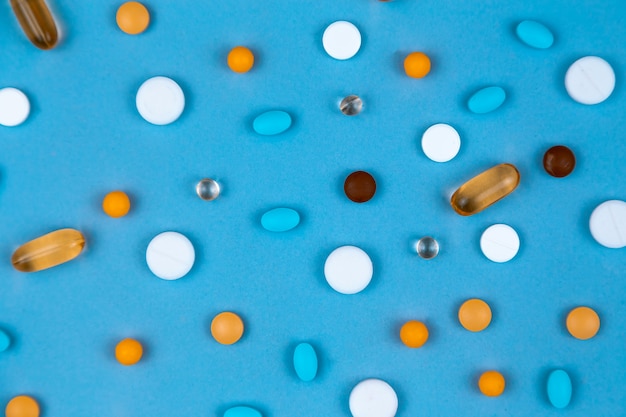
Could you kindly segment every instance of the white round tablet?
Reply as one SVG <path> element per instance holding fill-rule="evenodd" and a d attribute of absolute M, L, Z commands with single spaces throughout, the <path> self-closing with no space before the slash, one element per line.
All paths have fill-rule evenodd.
<path fill-rule="evenodd" d="M 572 99 L 580 103 L 588 105 L 592 105 L 600 103 L 606 100 L 613 92 L 615 85 L 615 74 L 613 69 L 609 63 L 603 59 L 595 56 L 586 56 L 575 61 L 569 68 L 565 77 L 565 86 L 568 93 Z"/>
<path fill-rule="evenodd" d="M 168 77 L 158 76 L 146 80 L 140 87 L 136 96 L 136 106 L 141 116 L 147 121 L 156 125 L 167 125 L 177 120 L 184 110 L 185 104 L 185 99 L 183 91 L 177 83 Z"/>
<path fill-rule="evenodd" d="M 336 291 L 343 294 L 354 294 L 359 292 L 366 288 L 372 279 L 373 271 L 373 266 L 370 257 L 360 248 L 353 246 L 343 246 L 336 249 L 327 257 L 324 268 L 325 277 L 329 285 Z"/>
<path fill-rule="evenodd" d="M 349 407 L 353 417 L 395 417 L 398 406 L 398 398 L 393 388 L 386 382 L 379 379 L 367 379 L 357 384 L 352 390 L 349 399 Z"/>
<path fill-rule="evenodd" d="M 451 126 L 447 124 L 440 123 L 429 127 L 423 134 L 421 143 L 423 151 L 428 158 L 436 162 L 446 162 L 452 160 L 458 153 L 460 149 L 461 143 L 460 137 L 457 131 Z"/>
<path fill-rule="evenodd" d="M 505 224 L 494 224 L 486 229 L 483 233 L 480 240 L 480 246 L 483 253 L 487 258 L 494 262 L 501 263 L 507 262 L 514 258 L 518 252 L 520 245 L 520 240 L 518 234 L 512 227 Z"/>
<path fill-rule="evenodd" d="M 149 244 L 146 253 L 146 260 L 149 268 L 153 274 L 162 279 L 169 280 L 174 280 L 184 277 L 191 269 L 195 260 L 195 252 L 192 244 L 187 237 L 179 233 L 170 231 L 161 233 L 153 238 Z"/>
<path fill-rule="evenodd" d="M 359 50 L 361 45 L 361 34 L 355 25 L 346 21 L 336 21 L 328 26 L 324 32 L 322 40 L 325 51 L 333 58 L 340 60 L 346 60 L 353 57 Z"/>
<path fill-rule="evenodd" d="M 621 248 L 626 246 L 626 202 L 618 200 L 609 200 L 596 207 L 592 213 L 589 221 L 589 225 L 592 236 L 597 242 L 606 247 L 611 248 Z"/>
<path fill-rule="evenodd" d="M 30 112 L 30 103 L 26 95 L 21 91 L 15 88 L 9 87 L 0 89 L 0 125 L 11 127 L 22 124 L 27 118 Z"/>

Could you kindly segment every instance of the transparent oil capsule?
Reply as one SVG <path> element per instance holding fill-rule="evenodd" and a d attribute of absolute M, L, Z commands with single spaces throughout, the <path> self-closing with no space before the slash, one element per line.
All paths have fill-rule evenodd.
<path fill-rule="evenodd" d="M 54 19 L 47 5 L 45 0 L 10 0 L 11 7 L 22 29 L 30 41 L 37 47 L 44 50 L 52 49 L 58 43 L 59 37 L 59 33 Z"/>
<path fill-rule="evenodd" d="M 350 95 L 341 100 L 339 106 L 340 110 L 344 115 L 351 116 L 359 114 L 362 111 L 363 103 L 360 97 L 356 95 Z"/>
<path fill-rule="evenodd" d="M 205 178 L 198 182 L 196 186 L 196 193 L 201 199 L 206 201 L 210 201 L 214 200 L 220 196 L 221 188 L 218 182 L 214 180 L 209 178 Z"/>
<path fill-rule="evenodd" d="M 457 213 L 461 215 L 467 216 L 475 214 L 483 210 L 511 193 L 518 185 L 520 181 L 520 174 L 514 165 L 505 163 L 493 167 L 485 171 L 471 179 L 458 188 L 452 196 L 450 201 L 452 206 Z"/>
<path fill-rule="evenodd" d="M 437 241 L 432 237 L 426 236 L 418 240 L 415 245 L 415 249 L 417 253 L 421 258 L 429 260 L 434 258 L 438 255 L 439 251 L 439 245 Z"/>
<path fill-rule="evenodd" d="M 81 253 L 85 245 L 85 239 L 80 231 L 69 229 L 60 229 L 39 237 L 26 243 L 21 246 L 13 253 L 11 261 L 15 269 L 22 272 L 34 272 L 50 268 L 72 260 Z"/>

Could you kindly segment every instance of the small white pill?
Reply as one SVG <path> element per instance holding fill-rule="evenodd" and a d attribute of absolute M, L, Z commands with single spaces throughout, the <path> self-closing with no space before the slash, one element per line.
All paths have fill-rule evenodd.
<path fill-rule="evenodd" d="M 343 294 L 354 294 L 359 292 L 366 288 L 372 279 L 373 271 L 373 266 L 370 257 L 360 248 L 353 246 L 343 246 L 336 249 L 327 257 L 324 268 L 325 277 L 329 285 L 336 291 Z"/>
<path fill-rule="evenodd" d="M 398 406 L 398 398 L 393 388 L 386 382 L 379 379 L 366 379 L 357 384 L 351 392 L 349 399 L 349 407 L 353 417 L 395 417 Z"/>
<path fill-rule="evenodd" d="M 192 244 L 187 237 L 177 232 L 162 232 L 153 238 L 149 244 L 146 253 L 146 260 L 149 268 L 153 274 L 162 279 L 167 280 L 174 280 L 184 277 L 191 269 L 195 260 L 195 252 Z"/>
<path fill-rule="evenodd" d="M 177 120 L 183 112 L 185 105 L 185 99 L 183 91 L 176 82 L 169 78 L 161 76 L 157 76 L 146 80 L 140 87 L 136 96 L 136 107 L 141 116 L 147 121 L 156 125 L 167 125 Z"/>
<path fill-rule="evenodd" d="M 565 86 L 568 93 L 572 99 L 580 103 L 588 105 L 592 105 L 600 103 L 606 100 L 613 92 L 615 85 L 615 74 L 613 69 L 609 63 L 603 59 L 595 56 L 586 56 L 575 61 L 569 68 L 565 77 Z"/>
<path fill-rule="evenodd" d="M 345 21 L 336 21 L 327 27 L 323 35 L 322 41 L 325 51 L 333 58 L 340 60 L 346 60 L 353 57 L 359 50 L 361 45 L 361 35 L 357 27 L 352 23 Z"/>
<path fill-rule="evenodd" d="M 457 131 L 451 126 L 447 124 L 440 123 L 429 127 L 423 134 L 421 144 L 423 151 L 428 158 L 436 162 L 446 162 L 452 160 L 458 153 L 460 149 L 461 143 L 460 137 Z"/>
<path fill-rule="evenodd" d="M 507 262 L 514 258 L 518 252 L 520 245 L 520 240 L 518 234 L 512 227 L 505 224 L 494 224 L 485 230 L 482 235 L 480 241 L 480 246 L 483 253 L 487 258 L 494 262 L 501 263 Z"/>
<path fill-rule="evenodd" d="M 9 87 L 0 89 L 0 125 L 11 127 L 20 125 L 26 120 L 30 112 L 30 103 L 26 95 L 21 91 L 15 88 Z"/>
<path fill-rule="evenodd" d="M 597 242 L 606 247 L 611 248 L 621 248 L 626 246 L 626 202 L 618 200 L 609 200 L 601 204 L 595 208 L 590 217 L 589 225 L 592 236 Z"/>

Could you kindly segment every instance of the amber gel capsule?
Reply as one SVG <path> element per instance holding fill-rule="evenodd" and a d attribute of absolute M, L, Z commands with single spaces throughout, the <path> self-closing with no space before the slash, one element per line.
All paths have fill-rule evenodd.
<path fill-rule="evenodd" d="M 37 47 L 44 50 L 52 49 L 57 44 L 59 37 L 57 27 L 45 0 L 9 0 L 12 8 L 24 32 L 31 42 Z"/>
<path fill-rule="evenodd" d="M 85 240 L 82 234 L 76 229 L 60 229 L 39 237 L 24 244 L 15 251 L 12 256 L 12 264 L 18 270 L 24 272 L 34 272 L 53 267 L 71 260 L 78 256 L 84 248 Z"/>
<path fill-rule="evenodd" d="M 520 179 L 520 174 L 514 165 L 505 163 L 493 167 L 483 172 L 465 183 L 455 191 L 451 198 L 451 205 L 458 214 L 466 216 L 475 214 L 483 210 L 508 195 L 518 186 Z"/>

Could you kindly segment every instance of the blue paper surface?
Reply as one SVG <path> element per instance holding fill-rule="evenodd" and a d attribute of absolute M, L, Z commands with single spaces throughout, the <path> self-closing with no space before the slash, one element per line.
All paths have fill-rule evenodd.
<path fill-rule="evenodd" d="M 0 326 L 12 335 L 13 345 L 0 355 L 0 407 L 17 394 L 31 394 L 42 404 L 43 416 L 126 416 L 219 415 L 236 404 L 252 406 L 267 416 L 349 416 L 348 393 L 362 378 L 381 378 L 393 386 L 399 397 L 398 416 L 555 415 L 544 388 L 550 371 L 562 367 L 572 378 L 573 396 L 567 416 L 623 416 L 626 412 L 626 315 L 624 270 L 626 251 L 602 248 L 590 235 L 587 222 L 594 207 L 608 199 L 626 200 L 625 125 L 626 5 L 623 1 L 485 1 L 399 0 L 387 3 L 370 0 L 338 1 L 248 0 L 216 2 L 149 0 L 152 23 L 144 34 L 129 37 L 117 28 L 114 17 L 119 2 L 49 0 L 66 36 L 54 51 L 38 51 L 21 32 L 7 2 L 0 5 L 0 86 L 23 89 L 31 101 L 32 113 L 23 126 L 0 129 Z M 523 178 L 516 192 L 474 217 L 460 217 L 449 207 L 448 196 L 465 180 L 502 161 L 516 164 Z M 10 264 L 11 253 L 22 243 L 63 226 L 81 229 L 89 242 L 85 253 L 71 262 L 33 275 L 16 272 Z M 612 97 L 597 106 L 584 106 L 569 99 L 562 80 L 569 65 L 586 54 L 601 56 L 613 66 L 618 81 Z M 170 126 L 152 126 L 135 111 L 135 93 L 143 81 L 158 74 L 171 77 L 181 85 L 188 103 L 182 117 Z M 184 233 L 196 247 L 196 263 L 187 277 L 171 283 L 152 276 L 145 262 L 145 248 L 156 234 L 170 230 Z M 341 245 L 358 245 L 371 256 L 375 269 L 371 285 L 352 297 L 335 293 L 323 279 L 325 256 Z M 479 239 L 484 228 L 499 222 L 510 224 L 520 234 L 521 248 L 516 258 L 505 264 L 491 263 L 480 252 Z M 421 135 L 432 123 L 451 123 L 460 132 L 462 147 L 454 161 L 440 164 L 428 160 L 419 147 Z M 350 20 L 361 30 L 362 48 L 350 61 L 336 61 L 324 53 L 321 40 L 325 27 L 336 20 Z M 598 336 L 585 342 L 572 338 L 564 327 L 566 312 L 580 304 L 595 308 L 602 322 Z M 487 330 L 474 334 L 462 329 L 455 316 L 462 301 L 475 297 L 488 301 L 495 317 Z M 234 346 L 221 346 L 209 335 L 210 320 L 221 311 L 235 311 L 245 320 L 245 336 Z M 559 180 L 546 174 L 541 164 L 544 151 L 560 143 L 573 149 L 578 166 L 570 176 Z M 343 195 L 343 179 L 354 170 L 367 170 L 377 179 L 377 193 L 371 201 L 357 205 Z M 492 114 L 474 115 L 465 106 L 470 94 L 487 85 L 500 85 L 508 92 L 505 104 Z M 532 49 L 516 39 L 515 26 L 525 18 L 543 23 L 555 33 L 555 44 L 547 50 Z M 262 137 L 251 130 L 254 116 L 277 108 L 293 115 L 293 127 L 277 137 Z M 301 342 L 311 342 L 320 357 L 318 376 L 309 384 L 298 380 L 292 365 L 293 349 Z M 279 235 L 262 229 L 259 217 L 272 207 L 292 207 L 303 216 L 300 226 Z M 123 367 L 114 360 L 114 344 L 126 337 L 135 337 L 145 345 L 145 356 L 137 366 Z M 431 337 L 422 349 L 407 349 L 398 338 L 401 323 L 414 319 L 426 322 Z M 109 219 L 99 207 L 105 194 L 118 188 L 127 192 L 133 201 L 129 216 Z M 256 54 L 255 67 L 247 74 L 233 74 L 225 64 L 229 49 L 244 44 Z M 432 72 L 424 79 L 411 79 L 402 72 L 403 57 L 416 50 L 431 56 Z M 476 384 L 481 371 L 499 369 L 508 383 L 502 397 L 482 397 Z M 427 234 L 438 239 L 441 251 L 435 260 L 421 260 L 410 247 L 413 241 Z M 195 183 L 206 176 L 218 180 L 224 190 L 217 200 L 205 203 L 194 194 Z M 364 101 L 363 113 L 349 118 L 338 111 L 339 100 L 357 93 Z"/>

